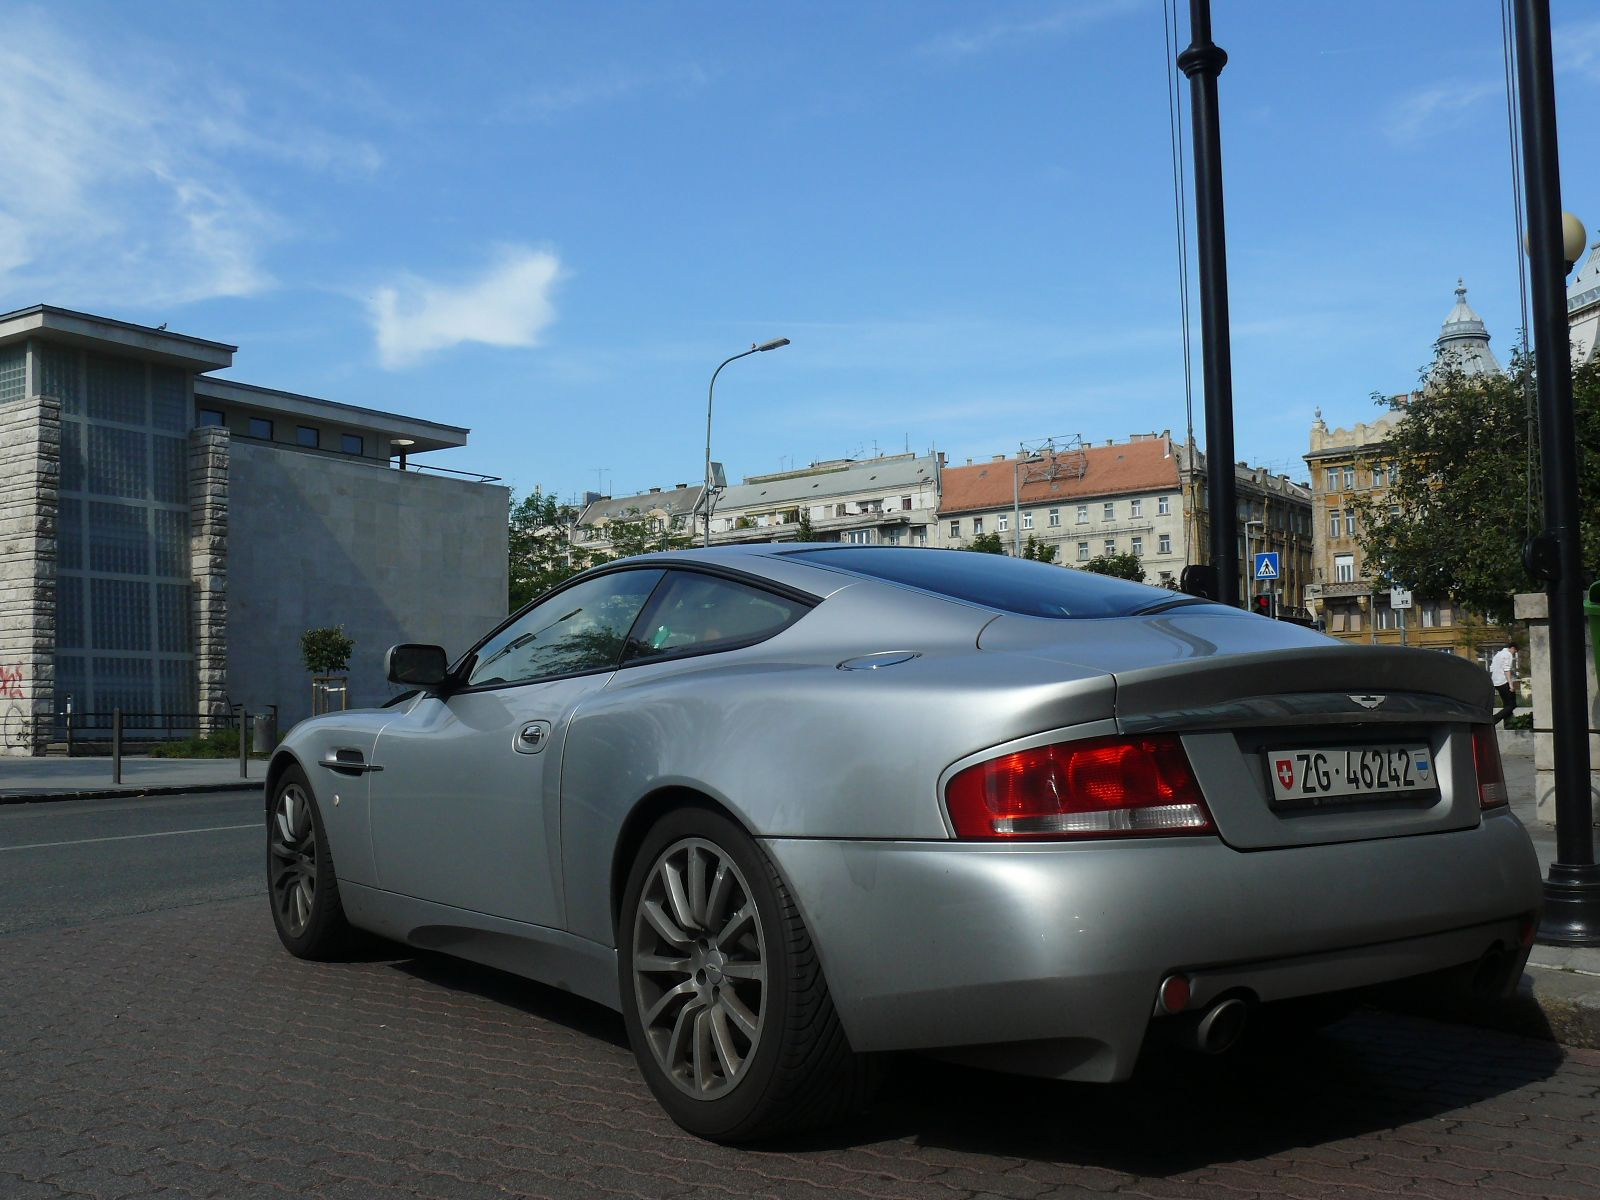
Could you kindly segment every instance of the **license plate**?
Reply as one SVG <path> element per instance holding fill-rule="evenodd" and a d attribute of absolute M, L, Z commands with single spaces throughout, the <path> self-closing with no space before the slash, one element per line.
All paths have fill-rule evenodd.
<path fill-rule="evenodd" d="M 1423 744 L 1405 745 L 1328 747 L 1309 749 L 1267 750 L 1266 759 L 1275 802 L 1281 805 L 1312 804 L 1353 797 L 1379 797 L 1406 793 L 1429 792 L 1438 789 L 1430 749 Z"/>

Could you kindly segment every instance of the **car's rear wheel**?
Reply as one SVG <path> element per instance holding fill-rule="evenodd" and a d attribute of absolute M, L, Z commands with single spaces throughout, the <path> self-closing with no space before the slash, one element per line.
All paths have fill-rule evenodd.
<path fill-rule="evenodd" d="M 865 1101 L 872 1082 L 871 1064 L 852 1052 L 834 1009 L 816 952 L 791 896 L 770 861 L 736 823 L 705 809 L 670 812 L 650 831 L 632 865 L 618 922 L 619 980 L 628 1035 L 645 1079 L 671 1118 L 691 1133 L 722 1141 L 748 1141 L 818 1127 L 846 1115 Z"/>
<path fill-rule="evenodd" d="M 291 765 L 275 784 L 268 816 L 268 881 L 272 915 L 280 940 L 292 954 L 305 959 L 326 960 L 337 958 L 348 949 L 351 933 L 339 895 L 337 879 L 320 812 L 303 771 Z"/>

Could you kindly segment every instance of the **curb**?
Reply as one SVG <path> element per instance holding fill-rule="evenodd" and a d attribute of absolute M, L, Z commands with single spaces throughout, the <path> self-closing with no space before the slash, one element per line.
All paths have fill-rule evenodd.
<path fill-rule="evenodd" d="M 210 784 L 165 785 L 144 787 L 126 785 L 106 788 L 17 794 L 0 794 L 0 805 L 59 802 L 95 799 L 139 799 L 143 797 L 188 794 L 199 792 L 259 790 L 264 787 L 264 779 Z"/>

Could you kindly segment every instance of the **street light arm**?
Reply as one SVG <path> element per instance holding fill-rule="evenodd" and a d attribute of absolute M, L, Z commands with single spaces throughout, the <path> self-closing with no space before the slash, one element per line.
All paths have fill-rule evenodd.
<path fill-rule="evenodd" d="M 709 548 L 712 507 L 711 447 L 712 410 L 715 382 L 721 370 L 733 361 L 756 353 L 768 351 L 790 344 L 788 338 L 782 337 L 759 345 L 752 344 L 750 348 L 725 359 L 712 374 L 708 388 L 704 475 L 704 489 L 702 500 L 705 506 L 705 525 L 703 545 Z"/>

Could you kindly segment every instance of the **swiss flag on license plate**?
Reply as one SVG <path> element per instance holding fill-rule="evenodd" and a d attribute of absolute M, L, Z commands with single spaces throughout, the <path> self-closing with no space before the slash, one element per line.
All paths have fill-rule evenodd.
<path fill-rule="evenodd" d="M 1275 767 L 1277 778 L 1282 787 L 1287 790 L 1294 788 L 1294 769 L 1292 759 L 1286 758 L 1275 759 Z"/>

